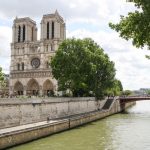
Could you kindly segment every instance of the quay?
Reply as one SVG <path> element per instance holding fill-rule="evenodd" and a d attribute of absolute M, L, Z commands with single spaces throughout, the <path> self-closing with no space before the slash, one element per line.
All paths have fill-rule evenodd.
<path fill-rule="evenodd" d="M 16 125 L 18 126 L 13 126 L 14 124 L 10 118 L 10 123 L 6 124 L 7 128 L 1 128 L 0 131 L 0 149 L 3 149 L 34 140 L 51 135 L 52 134 L 71 129 L 96 120 L 118 113 L 122 111 L 120 103 L 118 99 L 111 99 L 100 101 L 96 101 L 92 98 L 83 98 L 69 99 L 63 98 L 65 99 L 58 100 L 58 98 L 54 104 L 54 101 L 48 102 L 50 101 L 45 101 L 44 106 L 45 104 L 45 108 L 53 104 L 58 105 L 58 103 L 60 107 L 64 106 L 64 103 L 72 105 L 71 103 L 77 103 L 75 104 L 81 107 L 76 110 L 77 113 L 72 114 L 74 106 L 71 110 L 66 107 L 68 112 L 69 116 L 66 116 L 66 112 L 62 117 L 62 113 L 58 115 L 57 113 L 57 118 L 51 115 L 49 119 L 47 119 L 48 115 L 47 113 L 44 121 L 31 122 L 31 123 Z M 37 108 L 43 104 L 43 102 L 39 102 L 31 106 L 35 109 L 35 112 L 33 110 L 32 114 L 36 113 L 37 112 Z M 3 101 L 1 103 L 0 107 L 10 107 L 10 106 L 9 102 L 5 102 L 5 106 Z M 26 105 L 24 102 L 20 102 L 20 106 L 25 105 L 30 108 L 31 102 L 27 102 Z M 126 108 L 131 106 L 135 104 L 135 102 L 131 102 L 126 104 Z M 18 104 L 18 100 L 17 103 L 17 107 L 20 109 Z M 88 103 L 92 104 L 88 106 L 87 103 Z M 79 109 L 83 110 L 79 112 Z M 14 103 L 14 107 L 15 109 L 15 105 Z M 92 105 L 93 103 L 93 107 L 91 107 Z M 12 127 L 11 125 L 12 122 Z"/>

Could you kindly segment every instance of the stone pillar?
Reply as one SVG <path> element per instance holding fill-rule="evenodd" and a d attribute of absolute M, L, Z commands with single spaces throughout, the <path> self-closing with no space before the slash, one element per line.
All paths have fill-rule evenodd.
<path fill-rule="evenodd" d="M 33 34 L 34 36 L 33 41 L 37 41 L 37 30 L 39 30 L 35 27 L 34 26 Z"/>
<path fill-rule="evenodd" d="M 25 85 L 24 88 L 23 95 L 27 96 L 25 95 L 27 95 L 26 89 L 27 91 L 27 87 Z"/>
<path fill-rule="evenodd" d="M 57 38 L 57 22 L 54 22 L 54 38 Z"/>
<path fill-rule="evenodd" d="M 44 51 L 44 44 L 42 42 L 40 45 L 40 52 L 43 53 Z"/>
<path fill-rule="evenodd" d="M 40 37 L 41 35 L 40 39 L 43 40 L 43 25 L 42 20 L 40 24 L 41 24 L 41 32 Z"/>
<path fill-rule="evenodd" d="M 60 38 L 59 39 L 61 38 L 60 33 L 61 35 L 60 31 L 61 33 L 60 29 L 61 31 L 60 27 L 60 23 L 56 22 L 57 28 L 56 34 L 56 38 Z"/>
<path fill-rule="evenodd" d="M 19 26 L 21 27 L 20 37 L 20 41 L 23 42 L 23 25 Z"/>
<path fill-rule="evenodd" d="M 12 96 L 13 94 L 13 86 L 9 86 L 9 96 Z"/>
<path fill-rule="evenodd" d="M 45 22 L 41 21 L 41 35 L 40 39 L 43 40 L 44 38 L 44 23 Z"/>
<path fill-rule="evenodd" d="M 43 31 L 42 29 L 43 33 L 42 32 L 43 37 L 41 38 L 46 39 L 46 32 L 47 30 L 45 22 L 43 22 Z"/>
<path fill-rule="evenodd" d="M 28 25 L 26 25 L 26 26 L 25 30 L 26 28 L 25 37 L 25 41 L 28 41 Z"/>
<path fill-rule="evenodd" d="M 43 53 L 42 55 L 41 53 L 41 60 L 40 64 L 41 62 L 40 69 L 44 68 L 44 64 L 43 66 L 45 60 L 44 57 Z"/>
<path fill-rule="evenodd" d="M 59 42 L 55 41 L 54 40 L 53 51 L 56 51 L 58 48 L 58 43 Z"/>
<path fill-rule="evenodd" d="M 49 21 L 49 39 L 53 38 L 52 37 L 52 21 Z"/>
<path fill-rule="evenodd" d="M 16 42 L 18 42 L 18 33 L 19 27 L 17 25 L 15 32 L 15 37 L 14 35 L 15 41 Z"/>
<path fill-rule="evenodd" d="M 13 25 L 12 30 L 13 34 L 12 32 L 12 41 L 14 44 L 15 40 L 16 34 L 16 29 L 15 25 Z"/>
<path fill-rule="evenodd" d="M 42 96 L 43 96 L 43 91 L 42 86 L 39 86 L 39 95 Z"/>
<path fill-rule="evenodd" d="M 66 39 L 66 27 L 64 23 L 63 31 L 64 35 L 63 33 L 63 40 Z"/>

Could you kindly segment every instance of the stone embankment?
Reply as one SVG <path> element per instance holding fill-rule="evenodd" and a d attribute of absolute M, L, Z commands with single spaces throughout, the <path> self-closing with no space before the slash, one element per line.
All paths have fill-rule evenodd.
<path fill-rule="evenodd" d="M 95 97 L 77 98 L 57 98 L 53 97 L 55 98 L 43 99 L 0 99 L 0 129 L 5 128 L 16 126 L 18 126 L 28 124 L 39 122 L 47 120 L 47 117 L 52 118 L 50 119 L 60 118 L 73 115 L 95 111 L 102 108 L 106 101 L 107 100 L 99 101 L 95 101 Z"/>
<path fill-rule="evenodd" d="M 59 106 L 59 109 L 63 110 L 64 114 L 62 115 L 55 111 L 58 114 L 53 115 L 49 114 L 45 114 L 45 118 L 47 116 L 44 121 L 42 121 L 34 123 L 33 122 L 29 124 L 25 123 L 25 124 L 13 127 L 0 129 L 0 149 L 2 149 L 13 146 L 19 144 L 27 142 L 40 138 L 56 133 L 76 127 L 96 120 L 101 119 L 108 116 L 119 112 L 122 111 L 118 100 L 112 100 L 114 99 L 99 101 L 95 101 L 94 98 L 85 98 L 81 99 L 80 98 L 76 99 L 62 99 L 54 102 L 54 101 L 49 102 L 48 100 L 45 100 L 43 105 L 43 101 L 41 100 L 34 101 L 37 103 L 33 106 L 36 110 L 32 109 L 32 113 L 37 114 L 41 113 L 44 109 L 42 105 L 42 110 L 38 109 L 42 104 L 48 112 L 47 107 L 51 104 L 58 110 L 57 106 Z M 31 117 L 31 110 L 29 110 L 31 104 L 32 99 L 30 102 L 21 102 L 21 105 L 25 105 L 27 110 L 25 110 L 30 112 L 28 117 Z M 14 107 L 14 108 L 18 107 L 22 112 L 25 108 L 22 111 L 20 105 L 16 106 L 18 104 L 16 103 L 14 104 L 15 106 L 10 105 L 10 102 L 7 101 L 7 105 L 10 107 Z M 70 106 L 70 108 L 60 108 L 65 106 L 64 102 L 69 104 L 66 106 Z M 127 108 L 136 103 L 128 103 L 126 106 Z M 6 102 L 1 102 L 2 105 L 6 104 Z M 23 116 L 18 114 L 18 117 Z M 65 114 L 68 112 L 67 116 Z M 75 105 L 73 108 L 73 104 Z M 49 111 L 52 112 L 52 110 Z M 11 123 L 8 124 L 11 125 Z M 12 122 L 14 121 L 9 121 Z"/>

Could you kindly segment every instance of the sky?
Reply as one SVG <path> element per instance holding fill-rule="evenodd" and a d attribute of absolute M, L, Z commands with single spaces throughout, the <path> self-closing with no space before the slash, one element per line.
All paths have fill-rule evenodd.
<path fill-rule="evenodd" d="M 125 41 L 124 39 L 120 38 L 118 33 L 108 27 L 109 22 L 117 23 L 120 19 L 120 15 L 127 15 L 129 11 L 133 11 L 136 9 L 132 3 L 126 3 L 126 0 L 0 0 L 0 65 L 5 73 L 9 73 L 10 59 L 10 44 L 12 41 L 12 29 L 13 21 L 17 15 L 17 17 L 29 17 L 36 21 L 38 29 L 38 38 L 40 38 L 40 22 L 44 14 L 54 13 L 56 9 L 59 13 L 64 19 L 66 23 L 66 34 L 67 38 L 75 37 L 76 38 L 82 38 L 89 37 L 99 44 L 109 56 L 111 60 L 115 62 L 116 74 L 116 78 L 122 81 L 124 89 L 136 90 L 140 88 L 150 88 L 150 60 L 146 59 L 144 55 L 149 55 L 150 53 L 147 49 L 137 49 L 133 47 L 131 41 Z"/>

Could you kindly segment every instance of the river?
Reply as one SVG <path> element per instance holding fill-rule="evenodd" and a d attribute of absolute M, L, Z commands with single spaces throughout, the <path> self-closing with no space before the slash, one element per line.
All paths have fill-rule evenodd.
<path fill-rule="evenodd" d="M 25 144 L 9 149 L 10 150 L 150 150 L 150 101 L 141 101 L 136 103 L 136 105 L 129 109 L 124 113 L 114 115 L 98 121 L 90 123 L 86 125 L 67 131 L 57 134 L 44 138 Z"/>

